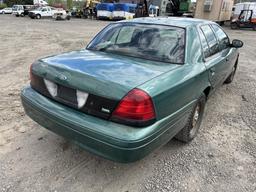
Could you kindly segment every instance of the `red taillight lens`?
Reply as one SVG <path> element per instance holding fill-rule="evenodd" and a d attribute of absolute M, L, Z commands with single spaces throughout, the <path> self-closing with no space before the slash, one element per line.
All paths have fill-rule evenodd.
<path fill-rule="evenodd" d="M 134 121 L 137 124 L 141 122 L 148 122 L 155 119 L 155 112 L 152 100 L 150 96 L 145 92 L 139 89 L 134 89 L 131 91 L 122 99 L 117 107 L 112 114 L 112 119 L 119 120 L 124 120 L 126 123 L 133 124 Z"/>

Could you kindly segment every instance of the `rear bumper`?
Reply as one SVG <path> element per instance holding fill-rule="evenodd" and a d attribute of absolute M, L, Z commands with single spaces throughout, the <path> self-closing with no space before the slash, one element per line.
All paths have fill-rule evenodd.
<path fill-rule="evenodd" d="M 155 149 L 166 143 L 184 126 L 184 122 L 189 113 L 188 110 L 183 110 L 183 112 L 173 116 L 161 120 L 150 126 L 142 128 L 135 128 L 100 119 L 83 113 L 56 102 L 43 96 L 35 91 L 30 86 L 22 90 L 21 95 L 22 103 L 26 113 L 29 116 L 35 121 L 44 127 L 52 131 L 73 141 L 89 151 L 108 159 L 120 162 L 132 162 L 141 159 Z"/>

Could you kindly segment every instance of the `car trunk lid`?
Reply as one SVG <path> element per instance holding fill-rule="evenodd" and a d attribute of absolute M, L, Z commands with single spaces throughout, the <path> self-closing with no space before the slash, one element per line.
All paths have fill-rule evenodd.
<path fill-rule="evenodd" d="M 32 70 L 34 82 L 38 82 L 30 85 L 34 88 L 46 96 L 51 97 L 60 102 L 88 113 L 105 118 L 108 118 L 118 103 L 129 91 L 142 84 L 160 75 L 165 72 L 173 69 L 179 66 L 159 62 L 155 62 L 124 56 L 120 56 L 112 54 L 108 54 L 97 51 L 82 50 L 62 54 L 60 55 L 48 57 L 40 60 L 34 65 L 32 65 Z M 80 109 L 78 95 L 82 93 L 85 98 L 86 97 L 86 92 L 88 97 L 84 106 Z M 53 83 L 58 87 L 57 89 L 56 96 L 50 93 L 49 86 Z"/>

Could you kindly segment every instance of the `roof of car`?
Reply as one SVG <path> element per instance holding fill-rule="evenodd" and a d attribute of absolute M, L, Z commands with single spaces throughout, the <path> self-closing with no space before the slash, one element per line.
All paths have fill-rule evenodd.
<path fill-rule="evenodd" d="M 181 17 L 145 17 L 141 18 L 137 18 L 129 20 L 121 21 L 122 22 L 133 22 L 138 23 L 155 24 L 160 24 L 174 26 L 186 28 L 186 27 L 193 26 L 201 24 L 205 24 L 214 23 L 212 22 L 207 20 L 191 18 Z"/>

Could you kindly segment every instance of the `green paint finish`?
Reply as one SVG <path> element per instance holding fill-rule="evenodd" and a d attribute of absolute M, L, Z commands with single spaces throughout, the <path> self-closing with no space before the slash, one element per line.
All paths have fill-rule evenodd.
<path fill-rule="evenodd" d="M 27 87 L 22 91 L 21 96 L 23 105 L 26 112 L 32 119 L 48 129 L 72 140 L 88 150 L 109 159 L 122 162 L 130 162 L 140 159 L 155 149 L 166 143 L 173 137 L 183 128 L 194 105 L 199 96 L 207 89 L 214 90 L 221 85 L 231 72 L 236 60 L 238 56 L 238 50 L 231 46 L 224 50 L 207 59 L 204 59 L 198 32 L 198 27 L 203 24 L 214 24 L 211 22 L 195 19 L 173 18 L 141 18 L 122 22 L 133 22 L 149 24 L 169 25 L 182 27 L 186 29 L 185 63 L 182 65 L 167 63 L 157 62 L 95 51 L 84 50 L 72 52 L 45 58 L 38 61 L 33 64 L 32 69 L 33 73 L 45 78 L 66 86 L 82 90 L 89 93 L 117 100 L 121 100 L 128 92 L 134 88 L 138 88 L 147 92 L 152 98 L 156 113 L 156 122 L 152 125 L 140 128 L 123 125 L 88 115 L 45 97 L 35 91 L 31 88 Z M 60 78 L 63 74 L 67 79 Z"/>
<path fill-rule="evenodd" d="M 141 128 L 137 128 L 119 124 L 88 115 L 53 101 L 43 96 L 29 87 L 23 89 L 21 95 L 22 103 L 26 113 L 35 121 L 46 128 L 77 143 L 86 149 L 92 152 L 112 160 L 122 162 L 129 162 L 138 160 L 142 158 L 153 150 L 168 142 L 183 126 L 193 105 L 193 101 L 175 113 L 147 127 Z"/>

